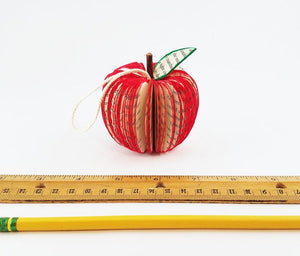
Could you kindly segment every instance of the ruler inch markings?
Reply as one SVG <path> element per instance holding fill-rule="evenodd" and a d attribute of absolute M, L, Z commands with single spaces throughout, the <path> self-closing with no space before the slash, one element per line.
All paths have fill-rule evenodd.
<path fill-rule="evenodd" d="M 78 202 L 185 202 L 208 203 L 206 202 L 227 203 L 287 203 L 300 204 L 300 176 L 208 176 L 186 175 L 77 175 L 0 175 L 0 203 L 30 203 L 34 202 L 38 203 L 61 202 L 69 203 Z"/>

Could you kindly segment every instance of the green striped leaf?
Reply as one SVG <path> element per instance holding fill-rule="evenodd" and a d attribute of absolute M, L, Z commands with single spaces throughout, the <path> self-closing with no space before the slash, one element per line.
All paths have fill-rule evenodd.
<path fill-rule="evenodd" d="M 156 63 L 153 73 L 153 76 L 155 80 L 159 80 L 165 77 L 172 71 L 196 50 L 196 48 L 192 47 L 185 47 L 187 48 L 182 48 L 171 52 L 167 54 Z"/>

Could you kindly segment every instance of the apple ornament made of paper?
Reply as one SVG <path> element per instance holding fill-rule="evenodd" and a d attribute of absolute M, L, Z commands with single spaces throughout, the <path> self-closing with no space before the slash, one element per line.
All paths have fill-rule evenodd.
<path fill-rule="evenodd" d="M 194 124 L 196 118 L 199 105 L 199 97 L 197 85 L 191 76 L 177 66 L 196 50 L 196 48 L 187 47 L 171 52 L 163 57 L 155 64 L 152 63 L 152 55 L 147 53 L 147 71 L 142 63 L 134 62 L 118 68 L 107 76 L 102 86 L 103 90 L 99 106 L 98 113 L 101 110 L 104 123 L 110 135 L 115 141 L 131 150 L 141 153 L 148 152 L 166 152 L 171 150 L 183 142 L 190 132 Z"/>

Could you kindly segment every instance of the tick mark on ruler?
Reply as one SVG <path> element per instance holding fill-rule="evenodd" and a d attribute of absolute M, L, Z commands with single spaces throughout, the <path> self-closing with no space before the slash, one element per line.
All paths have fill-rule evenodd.
<path fill-rule="evenodd" d="M 283 183 L 279 182 L 276 184 L 276 188 L 286 188 L 286 187 Z"/>
<path fill-rule="evenodd" d="M 163 182 L 158 182 L 155 187 L 158 188 L 165 188 L 166 187 Z"/>
<path fill-rule="evenodd" d="M 39 183 L 39 184 L 34 187 L 36 188 L 46 188 L 45 184 L 43 183 Z"/>

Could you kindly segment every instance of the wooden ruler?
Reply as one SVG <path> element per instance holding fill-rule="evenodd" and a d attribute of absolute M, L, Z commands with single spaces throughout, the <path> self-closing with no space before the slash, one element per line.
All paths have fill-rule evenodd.
<path fill-rule="evenodd" d="M 279 203 L 283 204 L 288 203 L 300 204 L 300 176 L 137 176 L 111 175 L 94 176 L 84 175 L 0 175 L 0 203 L 53 203 L 60 202 L 64 203 L 83 202 L 207 202 L 230 203 Z"/>

